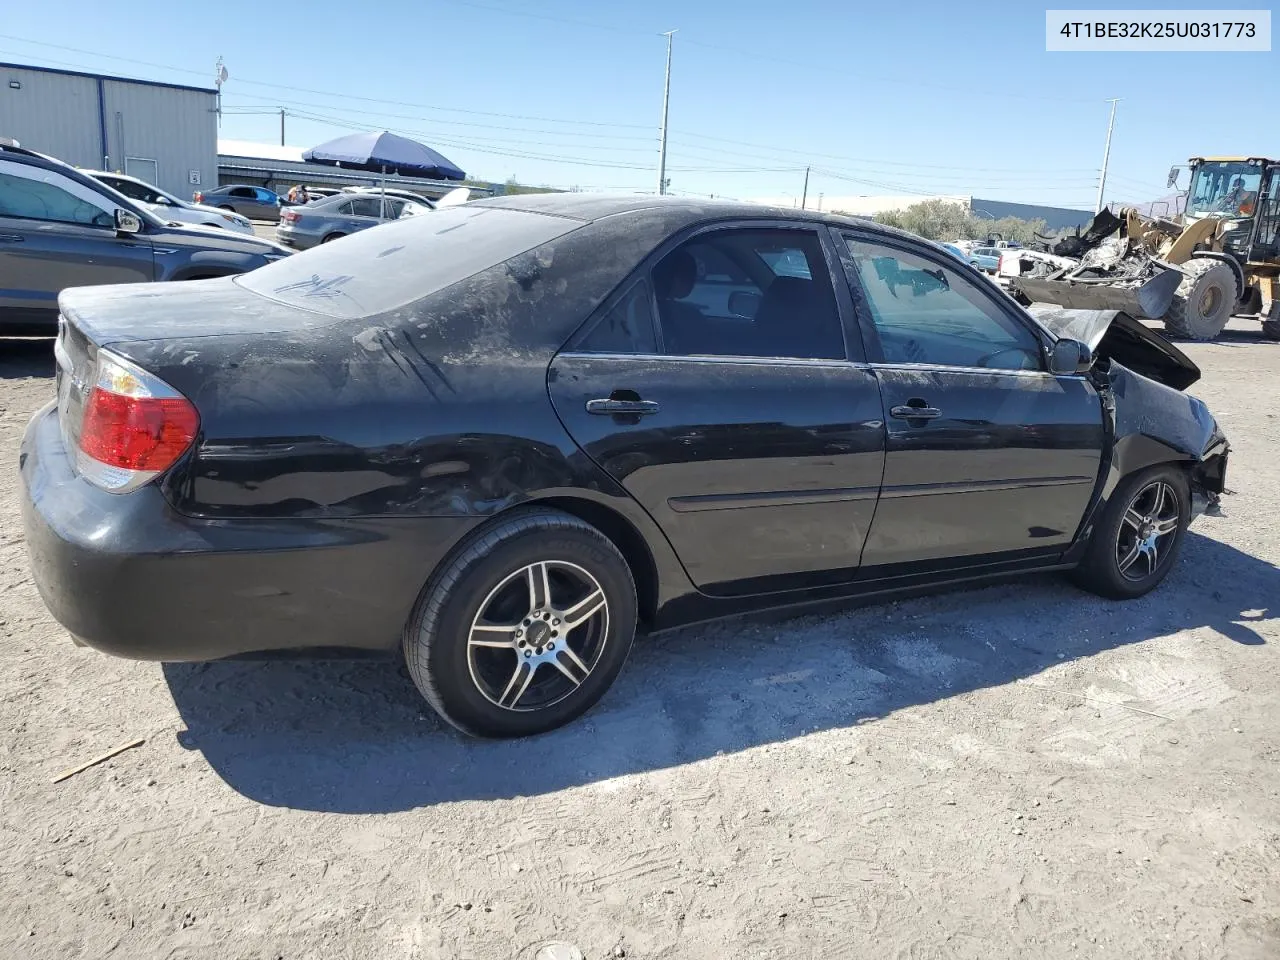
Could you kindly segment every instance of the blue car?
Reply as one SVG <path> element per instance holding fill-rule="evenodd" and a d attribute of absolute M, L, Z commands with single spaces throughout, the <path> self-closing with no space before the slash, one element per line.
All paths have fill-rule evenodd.
<path fill-rule="evenodd" d="M 998 271 L 1001 250 L 994 247 L 977 247 L 972 250 L 967 259 L 972 266 L 987 273 L 994 274 Z"/>

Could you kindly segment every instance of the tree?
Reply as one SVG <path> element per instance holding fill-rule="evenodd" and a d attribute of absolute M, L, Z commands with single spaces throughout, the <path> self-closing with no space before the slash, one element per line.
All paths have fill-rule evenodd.
<path fill-rule="evenodd" d="M 928 199 L 901 209 L 879 213 L 873 219 L 877 222 L 902 229 L 927 239 L 937 241 L 949 241 L 961 239 L 985 240 L 994 234 L 1005 240 L 1012 240 L 1024 244 L 1035 243 L 1035 234 L 1047 234 L 1047 224 L 1043 219 L 1030 220 L 1008 217 L 995 220 L 976 216 L 963 202 L 943 199 Z"/>

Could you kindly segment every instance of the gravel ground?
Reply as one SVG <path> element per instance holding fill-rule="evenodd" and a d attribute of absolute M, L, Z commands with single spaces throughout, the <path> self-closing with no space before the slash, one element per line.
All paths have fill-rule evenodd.
<path fill-rule="evenodd" d="M 1280 460 L 1280 345 L 1258 341 L 1256 324 L 1239 323 L 1229 341 L 1187 348 L 1206 371 L 1195 391 L 1210 402 L 1235 444 L 1224 517 L 1198 520 L 1179 565 L 1162 588 L 1139 602 L 1108 604 L 1051 577 L 828 615 L 704 627 L 642 642 L 607 701 L 572 728 L 523 743 L 467 742 L 440 726 L 393 663 L 351 660 L 162 665 L 126 662 L 74 647 L 46 613 L 27 574 L 13 473 L 0 499 L 0 956 L 20 958 L 327 958 L 525 960 L 548 938 L 575 942 L 587 958 L 1060 958 L 1273 960 L 1280 955 L 1280 546 L 1276 481 Z M 51 395 L 49 346 L 0 341 L 0 455 L 12 466 L 27 417 Z M 54 786 L 58 772 L 139 736 L 146 743 Z"/>

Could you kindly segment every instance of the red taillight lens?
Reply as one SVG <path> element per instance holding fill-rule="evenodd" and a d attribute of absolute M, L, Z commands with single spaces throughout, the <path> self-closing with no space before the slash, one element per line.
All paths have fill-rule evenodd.
<path fill-rule="evenodd" d="M 105 349 L 98 350 L 94 383 L 85 399 L 78 437 L 77 469 L 88 481 L 116 493 L 131 492 L 170 468 L 190 448 L 199 430 L 199 416 L 193 404 L 158 378 Z"/>
<path fill-rule="evenodd" d="M 285 209 L 281 213 L 281 219 L 290 223 L 295 222 L 301 219 L 301 215 L 294 211 Z"/>
<path fill-rule="evenodd" d="M 202 192 L 196 191 L 193 196 L 194 202 L 199 203 L 203 203 L 204 197 Z"/>
<path fill-rule="evenodd" d="M 126 470 L 159 473 L 169 468 L 186 451 L 195 437 L 200 422 L 195 409 L 185 398 L 146 398 L 123 396 L 95 386 L 88 397 L 80 437 L 81 450 L 87 455 L 106 465 Z"/>

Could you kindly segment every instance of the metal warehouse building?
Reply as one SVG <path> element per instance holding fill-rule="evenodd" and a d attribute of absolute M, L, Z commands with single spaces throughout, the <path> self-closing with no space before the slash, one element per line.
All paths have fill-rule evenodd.
<path fill-rule="evenodd" d="M 217 90 L 0 62 L 0 136 L 17 140 L 21 145 L 80 167 L 118 171 L 136 176 L 186 199 L 200 186 L 217 186 Z"/>

